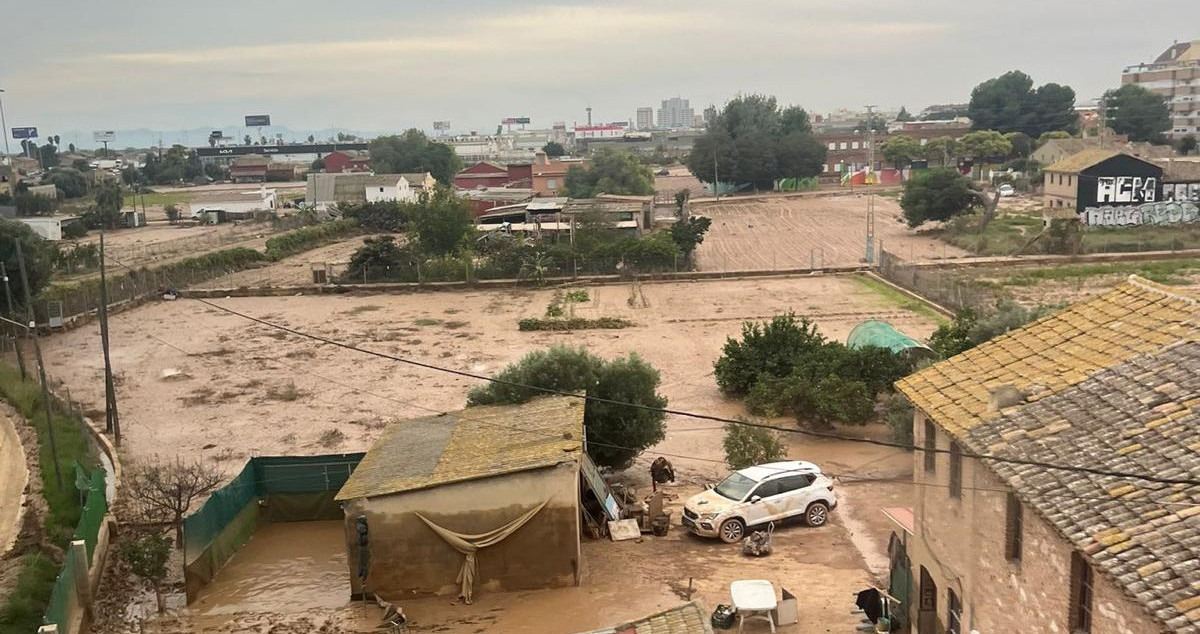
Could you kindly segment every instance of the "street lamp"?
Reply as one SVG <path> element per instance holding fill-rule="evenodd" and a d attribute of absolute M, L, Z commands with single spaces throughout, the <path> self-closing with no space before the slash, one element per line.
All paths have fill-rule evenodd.
<path fill-rule="evenodd" d="M 4 115 L 2 99 L 2 95 L 5 91 L 4 89 L 0 89 L 0 133 L 2 133 L 4 138 L 5 156 L 6 161 L 8 160 L 10 155 L 8 138 L 9 134 L 6 124 L 4 121 Z"/>

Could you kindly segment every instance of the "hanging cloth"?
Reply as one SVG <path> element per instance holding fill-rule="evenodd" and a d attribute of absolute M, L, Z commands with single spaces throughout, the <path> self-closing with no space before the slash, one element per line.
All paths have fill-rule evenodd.
<path fill-rule="evenodd" d="M 472 602 L 473 587 L 476 574 L 476 552 L 480 549 L 495 545 L 514 533 L 534 517 L 547 503 L 548 503 L 548 499 L 519 517 L 501 527 L 485 533 L 474 535 L 457 533 L 437 525 L 419 513 L 414 514 L 420 519 L 454 549 L 466 556 L 456 580 L 461 586 L 461 596 L 468 605 Z"/>

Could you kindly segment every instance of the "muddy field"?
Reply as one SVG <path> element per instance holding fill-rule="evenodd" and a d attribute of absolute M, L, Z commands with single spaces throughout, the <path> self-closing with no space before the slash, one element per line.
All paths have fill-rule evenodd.
<path fill-rule="evenodd" d="M 251 455 L 310 454 L 364 450 L 388 422 L 461 408 L 475 380 L 446 375 L 303 339 L 188 299 L 150 305 L 114 316 L 110 328 L 127 461 L 178 453 L 214 459 L 232 476 Z M 517 319 L 542 314 L 554 291 L 502 290 L 396 295 L 213 299 L 217 305 L 359 347 L 480 374 L 491 374 L 528 352 L 555 344 L 581 345 L 604 358 L 637 352 L 662 372 L 662 391 L 674 408 L 728 416 L 743 414 L 742 404 L 722 398 L 712 377 L 712 364 L 727 336 L 737 335 L 744 320 L 764 319 L 789 310 L 813 317 L 825 335 L 843 340 L 853 326 L 867 318 L 886 319 L 913 336 L 926 337 L 936 324 L 887 302 L 851 277 L 806 277 L 586 287 L 591 300 L 575 308 L 577 317 L 624 317 L 637 323 L 631 329 L 566 333 L 517 332 Z M 841 485 L 836 524 L 816 531 L 800 527 L 786 530 L 789 555 L 749 569 L 726 565 L 741 558 L 730 548 L 681 535 L 677 525 L 671 538 L 639 544 L 589 544 L 588 579 L 583 588 L 520 597 L 494 596 L 470 608 L 431 600 L 424 614 L 451 632 L 484 632 L 495 607 L 513 618 L 505 632 L 572 631 L 517 628 L 518 621 L 534 627 L 537 612 L 580 613 L 580 627 L 595 627 L 679 602 L 676 589 L 692 575 L 706 603 L 727 602 L 727 585 L 731 579 L 775 575 L 784 587 L 803 590 L 809 625 L 782 631 L 823 632 L 835 622 L 852 625 L 848 595 L 885 567 L 886 542 L 891 529 L 878 507 L 908 504 L 911 456 L 889 449 L 789 434 L 790 458 L 815 460 L 836 477 L 884 477 L 898 482 Z M 720 425 L 680 416 L 668 418 L 667 439 L 639 459 L 628 476 L 645 484 L 649 460 L 664 454 L 677 466 L 680 499 L 723 474 Z M 51 338 L 46 344 L 48 366 L 87 406 L 102 413 L 102 363 L 96 329 L 88 327 Z M 295 616 L 311 625 L 328 616 L 343 624 L 344 609 Z M 238 621 L 248 632 L 253 622 L 276 623 L 280 618 L 255 612 Z M 844 432 L 884 437 L 886 430 L 877 426 Z M 794 429 L 795 422 L 781 419 L 779 425 Z M 597 592 L 612 599 L 594 601 Z"/>
<path fill-rule="evenodd" d="M 788 269 L 859 264 L 865 256 L 867 197 L 856 194 L 775 198 L 755 202 L 729 202 L 693 205 L 692 212 L 712 218 L 713 223 L 709 233 L 695 253 L 700 270 L 720 271 Z M 896 198 L 877 195 L 875 199 L 876 250 L 881 247 L 910 260 L 960 257 L 967 253 L 936 239 L 913 232 L 900 221 L 900 209 Z"/>
<path fill-rule="evenodd" d="M 113 231 L 105 234 L 106 255 L 112 262 L 131 267 L 162 264 L 173 260 L 197 255 L 224 248 L 243 247 L 261 250 L 273 230 L 270 224 L 264 223 L 207 225 L 201 226 L 170 225 L 164 218 L 160 221 L 152 218 L 150 224 L 143 227 Z M 93 231 L 78 242 L 99 244 L 99 233 Z"/>

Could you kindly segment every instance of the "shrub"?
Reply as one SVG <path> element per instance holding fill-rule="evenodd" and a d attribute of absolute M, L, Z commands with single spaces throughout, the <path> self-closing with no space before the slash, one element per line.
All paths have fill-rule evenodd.
<path fill-rule="evenodd" d="M 736 470 L 759 464 L 777 461 L 786 456 L 786 448 L 777 433 L 763 428 L 731 423 L 725 424 L 725 434 L 723 442 L 726 463 L 731 469 Z"/>
<path fill-rule="evenodd" d="M 525 318 L 518 321 L 518 327 L 520 331 L 557 331 L 591 329 L 619 329 L 634 326 L 633 322 L 621 318 L 603 317 L 595 319 L 581 318 L 556 319 Z"/>
<path fill-rule="evenodd" d="M 888 399 L 885 406 L 886 418 L 892 434 L 892 438 L 895 442 L 907 445 L 913 445 L 913 419 L 914 409 L 910 402 L 903 396 L 899 394 L 892 394 Z"/>
<path fill-rule="evenodd" d="M 950 323 L 940 325 L 930 338 L 930 347 L 944 358 L 952 357 L 1013 329 L 1021 327 L 1051 312 L 1055 307 L 1042 305 L 1029 309 L 1009 300 L 1000 300 L 991 311 L 981 314 L 969 309 L 960 311 Z"/>
<path fill-rule="evenodd" d="M 353 205 L 340 206 L 344 218 L 357 221 L 364 230 L 387 232 L 401 232 L 408 229 L 414 216 L 414 205 L 391 201 L 380 201 Z"/>
<path fill-rule="evenodd" d="M 767 323 L 747 322 L 743 324 L 741 341 L 729 337 L 724 345 L 722 356 L 715 362 L 715 377 L 722 392 L 732 396 L 745 396 L 760 376 L 784 377 L 790 374 L 795 367 L 797 354 L 825 344 L 825 338 L 817 332 L 816 327 L 808 318 L 797 319 L 793 313 L 773 317 Z"/>
<path fill-rule="evenodd" d="M 657 393 L 660 382 L 659 372 L 635 354 L 608 361 L 592 355 L 581 348 L 557 346 L 547 350 L 532 352 L 494 376 L 506 383 L 492 383 L 472 389 L 468 395 L 468 405 L 525 403 L 545 393 L 527 386 L 566 392 L 585 392 L 588 396 L 645 407 L 650 409 L 606 402 L 588 401 L 585 413 L 585 424 L 588 452 L 597 465 L 625 469 L 642 450 L 657 443 L 665 436 L 664 413 L 656 410 L 666 407 L 667 399 Z"/>
<path fill-rule="evenodd" d="M 352 231 L 358 226 L 356 220 L 340 219 L 294 230 L 268 239 L 266 243 L 266 254 L 269 259 L 277 260 L 312 249 L 333 238 L 344 236 Z"/>

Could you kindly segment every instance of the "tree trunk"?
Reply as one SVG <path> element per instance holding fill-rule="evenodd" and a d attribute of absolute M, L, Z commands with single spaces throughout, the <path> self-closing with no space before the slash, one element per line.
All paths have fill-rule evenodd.
<path fill-rule="evenodd" d="M 164 599 L 162 594 L 161 587 L 159 583 L 155 583 L 153 584 L 156 600 L 157 610 L 160 615 L 165 612 L 165 606 Z"/>
<path fill-rule="evenodd" d="M 182 516 L 177 515 L 173 524 L 175 531 L 175 542 L 176 548 L 182 549 L 184 544 L 183 538 Z"/>
<path fill-rule="evenodd" d="M 979 229 L 979 233 L 983 233 L 990 222 L 994 219 L 1000 196 L 999 190 L 997 190 L 994 196 L 989 198 L 986 192 L 974 189 L 968 190 L 980 200 L 984 207 L 983 214 Z"/>

